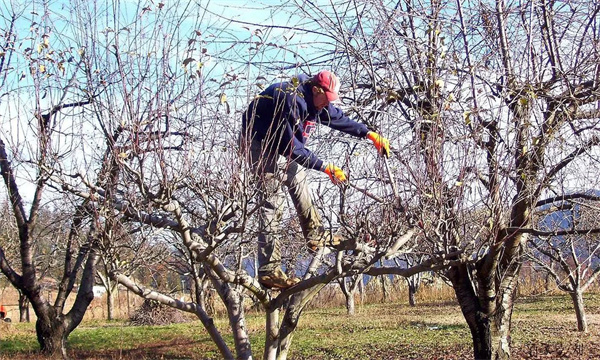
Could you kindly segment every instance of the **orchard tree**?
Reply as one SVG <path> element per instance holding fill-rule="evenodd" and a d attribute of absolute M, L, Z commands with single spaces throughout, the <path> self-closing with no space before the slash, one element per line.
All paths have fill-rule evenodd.
<path fill-rule="evenodd" d="M 418 273 L 406 278 L 405 279 L 408 289 L 408 298 L 410 306 L 416 306 L 416 294 L 419 289 L 424 281 L 425 273 L 421 272 Z M 402 257 L 398 259 L 394 259 L 397 266 L 411 267 L 424 261 L 427 256 L 423 254 L 419 254 L 407 253 L 402 255 Z"/>
<path fill-rule="evenodd" d="M 118 283 L 111 278 L 111 273 L 115 268 L 127 275 L 140 274 L 140 272 L 152 268 L 168 259 L 171 250 L 164 235 L 154 231 L 150 231 L 140 226 L 131 227 L 131 224 L 114 222 L 110 233 L 102 241 L 100 247 L 101 254 L 100 265 L 97 272 L 97 280 L 106 290 L 107 320 L 115 319 L 115 309 L 114 302 L 118 295 Z"/>
<path fill-rule="evenodd" d="M 568 293 L 572 300 L 576 315 L 578 331 L 587 332 L 588 328 L 583 296 L 587 289 L 595 283 L 600 273 L 600 242 L 598 238 L 597 211 L 594 204 L 599 198 L 594 194 L 584 193 L 571 200 L 566 198 L 562 203 L 557 202 L 546 210 L 538 215 L 540 229 L 546 231 L 545 235 L 540 233 L 530 241 L 528 255 L 536 270 L 546 274 L 554 280 L 559 290 Z"/>
<path fill-rule="evenodd" d="M 347 314 L 351 316 L 355 315 L 355 296 L 356 292 L 359 287 L 361 282 L 363 281 L 363 277 L 362 273 L 361 273 L 348 277 L 337 280 L 344 295 L 346 304 Z"/>
<path fill-rule="evenodd" d="M 525 246 L 532 236 L 545 234 L 532 219 L 545 205 L 571 197 L 583 197 L 587 190 L 597 188 L 598 102 L 598 5 L 583 1 L 560 1 L 475 3 L 459 1 L 399 2 L 388 7 L 384 3 L 355 1 L 330 9 L 310 4 L 302 8 L 305 15 L 324 27 L 338 46 L 332 57 L 346 82 L 355 85 L 347 97 L 361 105 L 356 114 L 391 138 L 397 151 L 391 164 L 400 201 L 395 210 L 396 217 L 412 217 L 421 230 L 415 233 L 420 252 L 454 261 L 444 273 L 451 282 L 472 335 L 475 358 L 510 358 L 511 318 Z M 380 168 L 370 166 L 353 174 L 359 178 L 387 172 L 385 162 Z M 376 267 L 371 273 L 384 273 L 396 270 Z M 570 231 L 573 235 L 594 230 L 581 228 Z"/>
<path fill-rule="evenodd" d="M 87 55 L 87 49 L 95 49 L 95 36 L 102 35 L 99 30 L 91 37 L 81 36 L 94 21 L 78 22 L 75 16 L 66 21 L 62 14 L 65 10 L 77 14 L 79 3 L 74 2 L 71 8 L 56 8 L 56 4 L 31 2 L 15 3 L 2 7 L 2 18 L 5 22 L 0 67 L 2 96 L 0 100 L 4 112 L 2 127 L 12 131 L 2 133 L 0 140 L 0 166 L 5 187 L 18 235 L 18 256 L 10 258 L 4 254 L 5 241 L 0 242 L 0 268 L 11 283 L 27 298 L 36 314 L 36 331 L 42 352 L 51 355 L 59 353 L 66 357 L 66 339 L 81 321 L 92 299 L 97 265 L 102 251 L 109 249 L 115 233 L 121 229 L 118 216 L 120 211 L 115 203 L 121 194 L 116 181 L 120 176 L 120 162 L 125 151 L 117 146 L 133 142 L 144 143 L 141 139 L 124 139 L 126 120 L 120 116 L 117 123 L 106 122 L 116 118 L 106 111 L 117 111 L 97 102 L 103 100 L 100 96 L 107 93 L 105 77 L 112 74 L 103 73 L 97 59 Z M 67 227 L 63 225 L 52 243 L 44 242 L 48 215 L 60 213 L 71 220 Z M 59 278 L 55 300 L 43 296 L 40 281 L 46 271 Z M 65 178 L 83 186 L 87 192 L 83 194 L 63 186 Z M 75 299 L 67 312 L 67 299 L 73 291 L 78 284 Z M 44 256 L 53 262 L 43 262 Z M 101 196 L 95 193 L 102 188 Z"/>
<path fill-rule="evenodd" d="M 202 322 L 224 357 L 251 358 L 252 350 L 245 324 L 245 309 L 243 301 L 249 291 L 261 303 L 265 311 L 265 358 L 286 359 L 300 318 L 310 299 L 323 287 L 336 279 L 356 275 L 371 268 L 385 256 L 391 256 L 407 242 L 405 219 L 393 220 L 392 201 L 367 202 L 368 196 L 359 191 L 349 195 L 352 206 L 339 206 L 346 198 L 337 205 L 338 189 L 324 181 L 316 191 L 328 194 L 319 199 L 334 199 L 331 204 L 316 204 L 327 211 L 324 215 L 326 221 L 341 226 L 349 240 L 337 249 L 323 249 L 314 256 L 305 253 L 303 245 L 287 246 L 286 260 L 304 280 L 294 288 L 278 293 L 262 288 L 242 264 L 254 250 L 256 233 L 257 190 L 251 183 L 244 155 L 237 150 L 240 109 L 234 107 L 237 100 L 232 94 L 252 93 L 269 81 L 275 81 L 282 68 L 267 69 L 262 77 L 255 77 L 251 68 L 223 69 L 222 63 L 211 63 L 212 58 L 225 58 L 242 48 L 256 55 L 257 42 L 260 56 L 271 59 L 281 53 L 281 47 L 272 46 L 268 39 L 279 40 L 284 36 L 266 27 L 238 35 L 234 33 L 232 43 L 223 50 L 210 41 L 223 31 L 222 25 L 193 23 L 199 18 L 186 18 L 176 4 L 140 8 L 129 27 L 122 18 L 103 18 L 97 15 L 105 8 L 89 8 L 83 3 L 76 3 L 72 10 L 80 15 L 72 21 L 85 77 L 80 80 L 94 100 L 83 110 L 90 136 L 97 141 L 84 155 L 86 164 L 96 164 L 106 172 L 83 171 L 73 167 L 54 167 L 48 170 L 48 176 L 57 189 L 79 197 L 93 211 L 92 216 L 99 229 L 101 243 L 110 242 L 116 246 L 117 225 L 121 223 L 137 224 L 150 233 L 167 230 L 175 234 L 197 279 L 201 271 L 210 278 L 227 311 L 235 349 L 230 349 L 199 300 L 184 302 L 132 279 L 117 262 L 111 272 L 112 278 L 137 294 L 197 315 Z M 390 222 L 366 233 L 355 221 L 359 213 L 367 216 L 360 204 L 366 204 L 375 211 L 375 219 L 362 219 L 371 223 L 380 220 L 383 213 Z M 420 265 L 424 269 L 435 267 L 439 258 Z M 370 243 L 364 242 L 368 235 L 383 239 Z M 184 13 L 200 17 L 202 13 L 188 9 Z M 330 145 L 342 148 L 348 145 L 344 140 Z M 292 81 L 295 70 L 284 78 Z M 410 269 L 402 269 L 400 273 L 410 275 Z"/>
<path fill-rule="evenodd" d="M 74 131 L 69 126 L 73 115 L 91 102 L 89 94 L 78 89 L 73 83 L 80 70 L 80 63 L 75 59 L 78 55 L 50 33 L 49 9 L 43 5 L 33 4 L 21 7 L 2 6 L 3 33 L 0 66 L 0 103 L 3 109 L 2 128 L 11 130 L 3 133 L 0 139 L 0 167 L 6 196 L 11 207 L 12 218 L 18 233 L 18 255 L 9 259 L 4 252 L 5 241 L 0 242 L 0 269 L 8 279 L 29 301 L 37 317 L 36 324 L 37 339 L 44 354 L 66 354 L 65 339 L 77 327 L 93 297 L 92 287 L 98 255 L 94 225 L 86 221 L 89 209 L 84 205 L 71 204 L 68 198 L 57 196 L 51 191 L 48 170 L 73 155 L 74 148 L 62 142 L 64 133 Z M 56 234 L 59 241 L 49 248 L 42 242 L 44 227 L 43 217 L 52 211 L 59 211 L 70 214 L 71 224 Z M 58 266 L 62 267 L 58 280 L 58 289 L 53 300 L 42 294 L 41 275 L 46 270 L 56 270 Z M 60 263 L 47 267 L 39 259 L 44 249 L 64 257 Z M 77 278 L 80 283 L 73 303 L 67 313 L 66 300 L 73 291 Z"/>

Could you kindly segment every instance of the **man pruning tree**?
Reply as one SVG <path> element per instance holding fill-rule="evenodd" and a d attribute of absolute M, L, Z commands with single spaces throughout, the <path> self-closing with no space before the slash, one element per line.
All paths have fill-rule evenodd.
<path fill-rule="evenodd" d="M 294 285 L 301 280 L 294 277 L 288 278 L 281 268 L 281 256 L 278 229 L 283 212 L 284 194 L 281 188 L 281 183 L 286 185 L 298 215 L 303 234 L 310 249 L 314 251 L 323 246 L 334 246 L 340 244 L 340 237 L 323 228 L 319 214 L 313 205 L 304 168 L 325 172 L 334 184 L 344 184 L 347 180 L 343 170 L 331 163 L 326 164 L 305 146 L 307 140 L 318 123 L 357 137 L 370 139 L 381 155 L 389 156 L 389 141 L 375 132 L 368 130 L 367 126 L 350 119 L 338 108 L 330 104 L 339 98 L 340 81 L 332 72 L 323 70 L 311 78 L 305 75 L 300 75 L 291 82 L 284 82 L 273 84 L 255 97 L 242 117 L 242 147 L 246 152 L 259 189 L 259 201 L 263 204 L 259 212 L 258 263 L 259 282 L 265 287 L 283 289 Z"/>

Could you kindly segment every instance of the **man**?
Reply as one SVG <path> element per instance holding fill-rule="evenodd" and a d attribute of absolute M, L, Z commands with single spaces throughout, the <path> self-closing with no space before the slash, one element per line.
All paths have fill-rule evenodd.
<path fill-rule="evenodd" d="M 323 246 L 333 246 L 339 244 L 340 238 L 323 229 L 320 217 L 313 205 L 306 178 L 305 168 L 321 171 L 326 173 L 334 184 L 342 184 L 346 182 L 346 176 L 343 170 L 333 164 L 326 164 L 304 145 L 317 124 L 323 124 L 332 128 L 357 137 L 370 139 L 382 155 L 389 156 L 389 141 L 375 132 L 369 131 L 366 126 L 350 119 L 338 108 L 330 104 L 339 98 L 340 81 L 332 72 L 323 70 L 311 78 L 301 75 L 290 82 L 277 83 L 270 86 L 258 95 L 250 104 L 242 119 L 242 148 L 247 152 L 253 173 L 256 178 L 259 191 L 259 200 L 263 205 L 259 213 L 259 229 L 258 244 L 259 282 L 265 287 L 282 289 L 295 285 L 300 279 L 287 277 L 280 267 L 281 263 L 280 243 L 277 239 L 279 225 L 283 211 L 284 195 L 281 188 L 281 183 L 285 184 L 298 214 L 303 234 L 309 247 L 314 251 Z"/>

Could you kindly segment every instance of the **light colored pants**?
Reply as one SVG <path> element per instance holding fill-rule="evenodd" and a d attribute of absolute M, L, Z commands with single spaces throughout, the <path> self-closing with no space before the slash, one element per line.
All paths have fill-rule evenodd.
<path fill-rule="evenodd" d="M 309 189 L 305 170 L 299 164 L 276 153 L 270 153 L 262 147 L 262 141 L 251 140 L 248 153 L 252 171 L 259 191 L 259 201 L 264 203 L 259 212 L 258 259 L 258 274 L 268 274 L 281 266 L 281 243 L 278 239 L 281 235 L 279 228 L 284 208 L 285 194 L 282 188 L 282 183 L 286 186 L 296 210 L 305 240 L 322 228 L 321 219 L 313 203 Z M 244 139 L 242 139 L 242 149 L 247 149 Z"/>

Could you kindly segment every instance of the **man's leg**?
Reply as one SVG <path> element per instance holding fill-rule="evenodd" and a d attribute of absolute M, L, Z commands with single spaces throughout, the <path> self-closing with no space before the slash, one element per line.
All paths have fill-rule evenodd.
<path fill-rule="evenodd" d="M 281 268 L 281 253 L 279 237 L 279 226 L 283 214 L 284 198 L 282 187 L 282 176 L 278 172 L 277 161 L 278 155 L 266 153 L 259 141 L 252 141 L 250 145 L 250 157 L 253 173 L 256 179 L 259 192 L 259 201 L 263 204 L 258 212 L 259 220 L 258 251 L 258 272 L 259 282 L 269 288 L 286 288 L 294 285 L 300 280 L 296 278 L 288 278 Z"/>
<path fill-rule="evenodd" d="M 306 172 L 300 165 L 293 161 L 287 164 L 286 175 L 284 182 L 287 187 L 299 218 L 300 225 L 305 239 L 309 240 L 310 238 L 323 231 L 323 227 L 319 213 L 313 203 L 310 191 L 309 190 Z"/>
<path fill-rule="evenodd" d="M 277 166 L 276 161 L 277 155 L 266 153 L 259 141 L 252 141 L 250 145 L 250 157 L 253 174 L 256 180 L 259 193 L 258 200 L 263 204 L 258 212 L 259 220 L 258 251 L 259 275 L 263 275 L 271 273 L 280 267 L 281 261 L 280 243 L 277 238 L 279 225 L 282 217 L 284 201 L 280 181 L 277 176 Z"/>
<path fill-rule="evenodd" d="M 302 231 L 308 246 L 312 251 L 316 251 L 317 249 L 326 245 L 331 246 L 339 245 L 342 241 L 342 237 L 337 234 L 333 234 L 329 231 L 324 229 L 319 213 L 313 203 L 308 184 L 306 172 L 300 165 L 293 161 L 288 164 L 286 171 L 286 177 L 284 182 L 287 187 L 297 212 Z"/>

